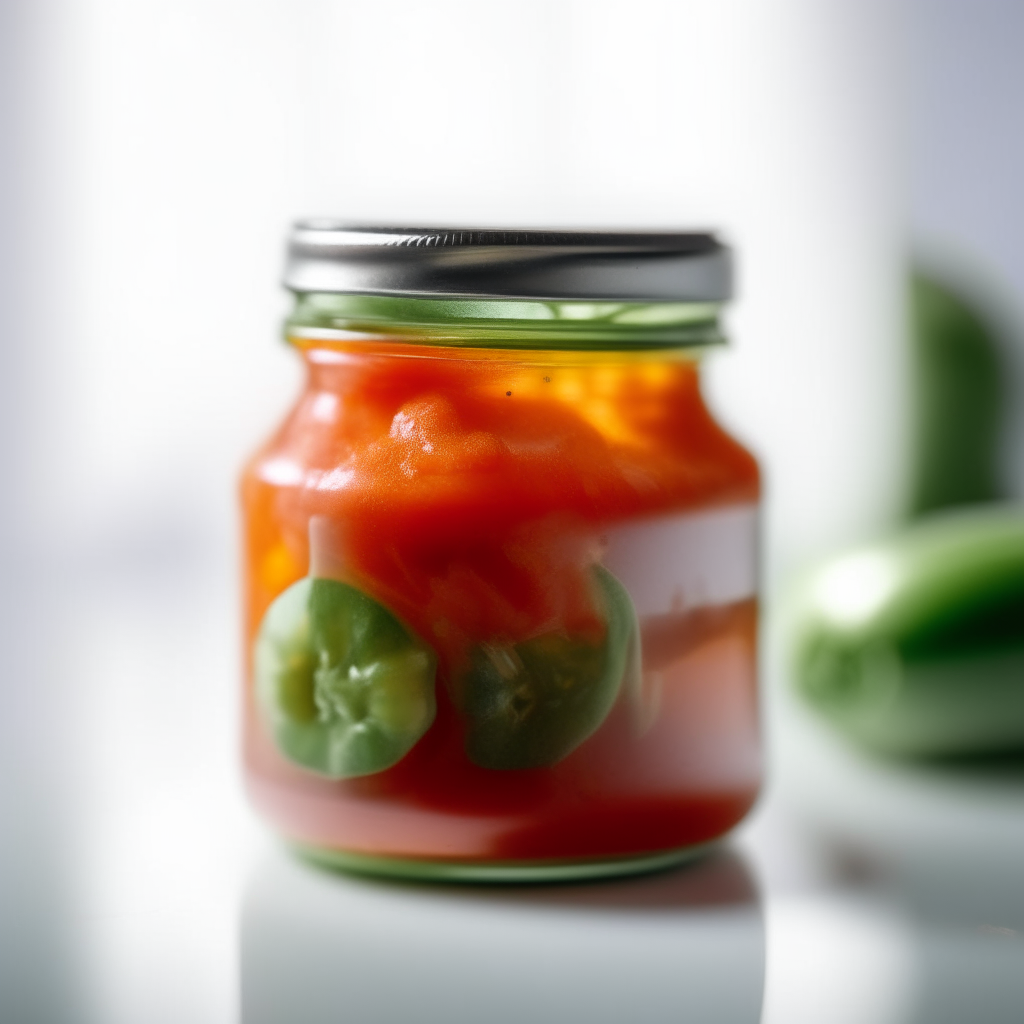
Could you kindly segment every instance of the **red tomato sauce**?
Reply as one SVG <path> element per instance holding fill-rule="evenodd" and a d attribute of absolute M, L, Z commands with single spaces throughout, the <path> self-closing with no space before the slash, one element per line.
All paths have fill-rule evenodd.
<path fill-rule="evenodd" d="M 698 367 L 687 357 L 618 354 L 475 352 L 394 344 L 307 346 L 308 387 L 275 435 L 250 462 L 243 477 L 247 665 L 263 613 L 280 592 L 310 571 L 310 520 L 320 516 L 329 526 L 331 572 L 388 607 L 438 652 L 437 715 L 429 730 L 397 765 L 373 775 L 334 782 L 292 765 L 276 750 L 247 685 L 245 745 L 250 791 L 257 805 L 288 837 L 317 846 L 378 855 L 487 861 L 519 861 L 640 854 L 705 842 L 724 833 L 742 817 L 756 795 L 760 774 L 756 686 L 756 603 L 754 597 L 640 618 L 643 685 L 620 698 L 597 731 L 557 764 L 525 770 L 486 770 L 467 759 L 455 686 L 473 643 L 524 641 L 549 629 L 600 631 L 585 573 L 600 557 L 608 530 L 652 517 L 753 504 L 760 493 L 755 459 L 715 423 L 700 394 Z"/>

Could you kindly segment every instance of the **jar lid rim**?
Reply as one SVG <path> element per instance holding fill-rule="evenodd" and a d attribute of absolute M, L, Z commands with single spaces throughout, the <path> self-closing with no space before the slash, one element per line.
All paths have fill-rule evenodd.
<path fill-rule="evenodd" d="M 732 251 L 711 232 L 470 228 L 411 228 L 352 224 L 325 217 L 297 221 L 290 234 L 284 285 L 294 291 L 416 296 L 479 296 L 560 300 L 723 302 L 732 296 Z"/>

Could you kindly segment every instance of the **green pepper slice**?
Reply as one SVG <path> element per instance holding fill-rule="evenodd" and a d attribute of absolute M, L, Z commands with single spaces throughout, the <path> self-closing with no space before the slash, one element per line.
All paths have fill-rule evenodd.
<path fill-rule="evenodd" d="M 255 681 L 258 700 L 280 752 L 293 762 L 322 775 L 337 779 L 373 774 L 389 768 L 403 758 L 432 724 L 436 711 L 434 683 L 436 660 L 433 650 L 405 628 L 389 610 L 355 588 L 335 580 L 308 577 L 292 585 L 273 602 L 262 621 L 255 647 Z"/>
<path fill-rule="evenodd" d="M 470 668 L 462 683 L 462 707 L 467 723 L 465 746 L 468 757 L 482 767 L 501 770 L 534 768 L 551 765 L 563 759 L 596 731 L 611 710 L 625 678 L 639 675 L 639 633 L 633 604 L 623 585 L 603 567 L 595 566 L 593 572 L 607 627 L 602 643 L 595 644 L 554 631 L 514 645 L 480 645 L 472 651 Z"/>

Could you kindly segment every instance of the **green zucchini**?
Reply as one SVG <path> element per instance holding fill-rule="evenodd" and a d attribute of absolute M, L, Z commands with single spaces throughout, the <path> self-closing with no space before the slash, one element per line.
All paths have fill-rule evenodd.
<path fill-rule="evenodd" d="M 1003 379 L 1005 375 L 997 335 L 987 318 L 951 288 L 918 274 L 912 280 L 911 299 L 912 329 L 912 458 L 910 470 L 910 512 L 912 518 L 938 509 L 999 499 L 1002 495 L 998 470 L 998 454 L 1005 402 Z"/>
<path fill-rule="evenodd" d="M 801 596 L 792 634 L 792 667 L 796 684 L 807 700 L 854 738 L 881 751 L 912 756 L 982 755 L 1024 750 L 1024 507 L 992 506 L 953 512 L 923 520 L 890 539 L 833 559 L 813 575 Z"/>

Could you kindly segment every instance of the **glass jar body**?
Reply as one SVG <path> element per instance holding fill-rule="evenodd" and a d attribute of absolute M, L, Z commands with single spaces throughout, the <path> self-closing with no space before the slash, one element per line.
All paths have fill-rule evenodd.
<path fill-rule="evenodd" d="M 681 854 L 719 838 L 741 819 L 757 795 L 761 771 L 756 678 L 756 552 L 758 473 L 754 458 L 715 423 L 700 396 L 698 361 L 689 353 L 476 350 L 392 341 L 306 341 L 301 346 L 308 369 L 307 388 L 283 424 L 245 469 L 242 488 L 245 532 L 245 757 L 249 792 L 257 807 L 286 837 L 323 859 L 358 868 L 413 875 L 510 878 L 611 873 Z M 355 615 L 343 641 L 330 624 Z M 288 625 L 287 602 L 302 610 Z"/>

